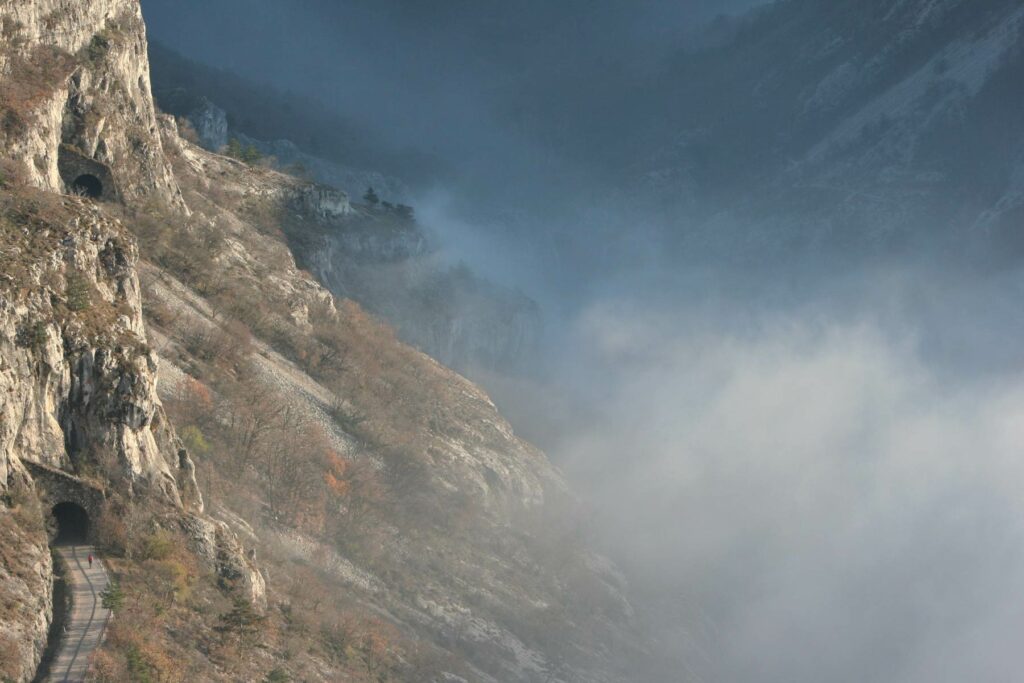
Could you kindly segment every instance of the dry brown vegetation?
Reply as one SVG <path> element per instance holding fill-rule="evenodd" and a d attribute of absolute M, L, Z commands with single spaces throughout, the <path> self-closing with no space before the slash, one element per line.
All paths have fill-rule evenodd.
<path fill-rule="evenodd" d="M 44 588 L 41 582 L 37 564 L 48 553 L 46 532 L 44 526 L 42 509 L 34 493 L 20 484 L 15 484 L 0 501 L 0 538 L 4 539 L 0 546 L 0 575 L 4 580 L 0 582 L 0 624 L 21 624 L 30 623 L 38 606 L 27 599 L 32 595 L 41 595 Z M 21 659 L 18 651 L 29 646 L 16 638 L 17 631 L 10 632 L 0 627 L 0 680 L 15 680 L 22 673 L 13 669 Z"/>
<path fill-rule="evenodd" d="M 108 517 L 103 530 L 110 565 L 123 598 L 111 626 L 106 644 L 93 661 L 93 680 L 104 683 L 172 682 L 202 680 L 284 680 L 322 679 L 343 680 L 374 682 L 433 680 L 443 671 L 459 671 L 459 667 L 430 646 L 412 640 L 356 602 L 347 599 L 334 581 L 308 564 L 298 564 L 270 554 L 266 561 L 272 564 L 277 581 L 270 608 L 264 615 L 218 588 L 216 579 L 200 568 L 181 536 L 155 525 L 156 520 L 119 513 Z"/>
<path fill-rule="evenodd" d="M 255 492 L 266 510 L 245 505 L 244 511 L 253 515 L 267 514 L 273 519 L 310 533 L 323 533 L 327 512 L 360 486 L 351 480 L 359 469 L 333 450 L 322 426 L 311 420 L 262 383 L 247 378 L 238 380 L 222 376 L 211 380 L 216 389 L 194 378 L 179 388 L 177 397 L 167 402 L 168 412 L 180 427 L 183 440 L 204 465 L 216 458 L 215 471 L 209 472 L 211 486 L 219 486 L 221 495 L 230 487 L 232 500 L 253 500 Z"/>
<path fill-rule="evenodd" d="M 9 289 L 21 289 L 31 285 L 29 275 L 31 268 L 48 254 L 54 246 L 53 226 L 64 223 L 70 216 L 61 198 L 52 194 L 28 188 L 23 185 L 14 165 L 0 166 L 0 230 L 0 286 Z"/>
<path fill-rule="evenodd" d="M 429 484 L 444 437 L 468 438 L 460 425 L 482 411 L 479 396 L 467 383 L 396 340 L 393 331 L 348 300 L 311 305 L 305 327 L 291 319 L 291 303 L 260 286 L 250 273 L 223 265 L 227 241 L 216 224 L 150 209 L 124 209 L 123 219 L 138 235 L 144 255 L 202 295 L 212 309 L 206 321 L 187 316 L 143 289 L 147 323 L 171 340 L 160 352 L 191 375 L 164 406 L 196 464 L 206 499 L 231 509 L 256 528 L 299 533 L 336 550 L 380 579 L 399 600 L 419 594 L 423 581 L 465 582 L 473 575 L 449 577 L 452 566 L 466 572 L 466 547 L 494 542 L 493 557 L 515 557 L 525 550 L 562 568 L 553 573 L 530 564 L 514 569 L 498 565 L 473 571 L 529 574 L 540 594 L 594 595 L 588 604 L 602 605 L 602 588 L 585 585 L 594 578 L 579 568 L 573 531 L 554 529 L 546 519 L 520 520 L 523 531 L 490 541 L 475 500 L 459 491 L 440 492 Z M 126 599 L 106 645 L 94 664 L 96 681 L 271 680 L 315 680 L 343 675 L 354 681 L 435 680 L 441 671 L 460 671 L 460 658 L 497 662 L 502 654 L 447 642 L 448 652 L 381 615 L 332 575 L 270 540 L 259 541 L 261 563 L 272 576 L 270 607 L 266 615 L 234 632 L 224 624 L 242 619 L 231 596 L 198 563 L 172 526 L 115 501 L 98 525 Z M 344 431 L 356 437 L 376 459 L 347 457 L 335 449 L 323 426 L 295 408 L 279 390 L 259 380 L 253 365 L 265 342 L 335 393 L 327 408 Z M 565 623 L 571 605 L 552 602 L 544 610 L 511 611 L 485 595 L 475 594 L 474 610 L 492 614 L 531 645 L 550 653 L 567 646 Z M 26 250 L 66 208 L 63 200 L 29 191 L 16 202 L 3 193 L 5 226 L 22 236 Z M 406 554 L 394 534 L 399 527 L 403 536 L 432 549 L 429 554 Z M 101 308 L 87 292 L 89 302 L 74 315 L 91 315 Z"/>
<path fill-rule="evenodd" d="M 475 614 L 488 615 L 516 633 L 526 644 L 551 655 L 574 652 L 572 642 L 583 636 L 593 643 L 612 643 L 615 637 L 600 628 L 591 633 L 567 624 L 626 620 L 622 602 L 581 561 L 583 541 L 572 500 L 551 496 L 546 508 L 517 512 L 515 527 L 496 530 L 478 498 L 462 488 L 434 483 L 438 471 L 449 465 L 451 442 L 501 450 L 509 448 L 508 436 L 495 430 L 493 405 L 471 384 L 396 339 L 394 331 L 350 300 L 306 300 L 301 323 L 294 317 L 296 301 L 263 281 L 274 276 L 310 279 L 296 267 L 286 244 L 301 227 L 290 223 L 303 220 L 277 199 L 247 198 L 228 183 L 200 185 L 180 158 L 174 164 L 187 201 L 198 215 L 181 241 L 164 237 L 173 220 L 151 220 L 132 229 L 156 228 L 152 236 L 140 232 L 140 241 L 177 253 L 170 258 L 143 248 L 143 253 L 204 296 L 217 326 L 248 330 L 255 341 L 240 354 L 203 352 L 195 340 L 215 338 L 215 332 L 188 331 L 168 305 L 148 304 L 147 319 L 176 340 L 165 352 L 193 378 L 167 406 L 174 423 L 188 436 L 208 499 L 222 501 L 253 525 L 283 525 L 321 541 L 385 583 L 391 599 L 410 600 L 432 584 L 466 596 Z M 251 382 L 246 360 L 259 351 L 259 341 L 278 351 L 335 395 L 325 407 L 341 430 L 355 437 L 374 460 L 331 454 L 320 425 L 307 424 L 280 405 L 286 398 Z M 261 546 L 261 556 L 279 580 L 290 581 L 306 568 L 271 543 Z M 445 640 L 445 649 L 500 671 L 501 650 Z M 298 593 L 279 605 L 297 624 L 324 609 Z M 466 589 L 496 581 L 526 588 L 548 603 L 539 609 L 519 595 Z M 265 426 L 263 446 L 248 448 L 255 424 Z M 248 262 L 240 264 L 231 256 L 237 239 L 248 253 Z M 325 576 L 322 590 L 337 593 L 346 589 Z M 357 601 L 351 606 L 350 616 L 373 613 Z M 244 219 L 242 228 L 223 218 L 222 212 Z M 267 483 L 288 469 L 275 491 Z M 436 657 L 436 649 L 421 645 L 420 650 Z M 270 171 L 247 169 L 255 178 Z M 205 231 L 220 232 L 224 239 L 204 235 Z M 193 267 L 202 260 L 215 266 Z M 534 457 L 527 448 L 520 457 Z"/>
<path fill-rule="evenodd" d="M 49 290 L 53 294 L 45 301 L 49 309 L 45 316 L 18 331 L 17 343 L 28 347 L 45 338 L 45 325 L 55 323 L 67 334 L 94 340 L 104 340 L 136 354 L 145 348 L 140 339 L 131 334 L 114 333 L 119 327 L 114 324 L 119 317 L 132 314 L 126 301 L 121 300 L 109 301 L 100 296 L 91 278 L 86 273 L 61 265 L 65 250 L 60 242 L 73 233 L 68 227 L 76 213 L 82 209 L 81 200 L 57 195 L 21 185 L 16 179 L 0 184 L 0 290 L 13 297 Z M 129 250 L 128 238 L 117 225 L 107 223 L 112 236 L 104 248 Z M 77 236 L 89 239 L 84 229 Z"/>
<path fill-rule="evenodd" d="M 197 466 L 207 499 L 219 501 L 254 523 L 294 529 L 317 538 L 360 537 L 377 529 L 374 523 L 385 487 L 379 473 L 365 461 L 350 461 L 334 450 L 322 426 L 291 405 L 280 393 L 257 379 L 251 366 L 254 346 L 243 323 L 219 311 L 212 326 L 184 325 L 169 307 L 151 306 L 149 321 L 175 338 L 181 355 L 173 357 L 193 374 L 164 405 Z M 151 680 L 178 680 L 189 672 L 166 673 L 167 663 L 185 655 L 166 656 L 178 646 L 168 642 L 161 653 L 153 650 L 174 623 L 175 644 L 195 640 L 207 657 L 226 672 L 268 676 L 271 672 L 252 673 L 251 650 L 266 651 L 266 660 L 281 659 L 292 663 L 279 669 L 278 675 L 295 675 L 320 657 L 355 681 L 417 680 L 416 676 L 438 675 L 443 659 L 431 645 L 417 644 L 359 604 L 338 598 L 343 588 L 329 577 L 263 547 L 264 563 L 273 566 L 272 575 L 277 578 L 271 610 L 245 637 L 226 638 L 211 619 L 231 612 L 225 597 L 197 591 L 210 604 L 221 604 L 198 615 L 171 605 L 169 616 L 140 615 L 137 620 L 156 633 L 130 628 L 113 639 L 102 663 L 104 681 L 137 680 L 141 663 L 165 677 Z M 122 569 L 122 584 L 127 594 L 150 595 L 158 588 L 141 581 L 145 568 L 136 560 Z"/>
<path fill-rule="evenodd" d="M 76 66 L 76 61 L 72 55 L 50 46 L 38 46 L 26 57 L 16 53 L 8 53 L 9 72 L 0 82 L 3 94 L 0 98 L 0 131 L 8 135 L 22 134 L 31 121 L 32 112 L 48 97 L 52 97 L 57 85 L 66 80 Z"/>
<path fill-rule="evenodd" d="M 141 253 L 201 295 L 215 308 L 216 328 L 195 326 L 177 334 L 189 356 L 180 360 L 197 375 L 210 370 L 193 364 L 198 358 L 205 366 L 238 367 L 241 358 L 250 351 L 248 340 L 250 333 L 295 363 L 339 397 L 334 413 L 342 428 L 361 439 L 384 458 L 396 488 L 409 488 L 403 506 L 414 519 L 432 519 L 415 506 L 441 502 L 434 496 L 422 496 L 415 485 L 424 469 L 431 467 L 437 439 L 452 435 L 460 421 L 451 414 L 465 403 L 464 381 L 398 341 L 392 329 L 350 300 L 316 302 L 308 309 L 309 327 L 297 326 L 291 315 L 294 302 L 263 286 L 259 278 L 225 264 L 218 257 L 226 247 L 225 228 L 207 219 L 196 219 L 184 224 L 155 205 L 125 213 L 125 222 L 139 236 Z M 264 226 L 264 233 L 271 233 L 281 214 L 260 201 L 245 205 L 246 216 Z M 253 254 L 255 261 L 272 272 L 284 271 L 292 262 L 282 243 L 276 249 Z M 156 324 L 170 325 L 174 314 L 162 308 L 152 297 L 147 297 L 147 312 Z M 223 372 L 214 378 L 223 382 Z"/>

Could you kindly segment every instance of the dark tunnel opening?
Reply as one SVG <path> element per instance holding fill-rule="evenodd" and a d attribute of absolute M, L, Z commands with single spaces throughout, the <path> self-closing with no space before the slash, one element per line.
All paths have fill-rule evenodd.
<path fill-rule="evenodd" d="M 95 175 L 89 174 L 82 174 L 75 178 L 72 184 L 71 189 L 72 193 L 82 196 L 93 198 L 101 198 L 103 191 L 102 182 Z"/>
<path fill-rule="evenodd" d="M 53 544 L 63 545 L 70 544 L 81 544 L 87 541 L 89 530 L 89 517 L 85 509 L 76 503 L 63 502 L 54 506 L 52 514 L 56 524 L 56 536 Z"/>

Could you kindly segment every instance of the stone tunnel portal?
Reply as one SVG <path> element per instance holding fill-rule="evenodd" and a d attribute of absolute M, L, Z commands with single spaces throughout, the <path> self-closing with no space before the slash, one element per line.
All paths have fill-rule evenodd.
<path fill-rule="evenodd" d="M 62 181 L 67 192 L 91 198 L 108 200 L 115 199 L 119 196 L 113 174 L 109 166 L 85 155 L 78 149 L 62 143 L 59 148 L 58 155 L 58 170 Z"/>
<path fill-rule="evenodd" d="M 99 178 L 92 174 L 86 174 L 77 176 L 72 183 L 71 190 L 76 194 L 95 199 L 100 198 L 103 194 L 103 185 Z"/>
<path fill-rule="evenodd" d="M 90 522 L 88 513 L 82 506 L 72 502 L 62 502 L 55 505 L 52 509 L 52 517 L 57 531 L 53 543 L 57 545 L 78 544 L 85 543 L 88 539 Z"/>

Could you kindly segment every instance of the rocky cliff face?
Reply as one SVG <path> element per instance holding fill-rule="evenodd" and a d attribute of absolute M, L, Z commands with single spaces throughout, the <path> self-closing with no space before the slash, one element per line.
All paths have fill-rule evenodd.
<path fill-rule="evenodd" d="M 53 568 L 44 528 L 42 512 L 35 501 L 28 484 L 20 482 L 6 488 L 0 506 L 0 536 L 3 540 L 0 550 L 0 673 L 0 679 L 20 682 L 32 680 L 47 640 L 47 634 L 53 602 L 52 578 Z"/>
<path fill-rule="evenodd" d="M 136 266 L 138 251 L 133 237 L 113 217 L 108 205 L 65 195 L 86 194 L 100 200 L 141 204 L 155 202 L 184 217 L 186 210 L 162 149 L 149 87 L 144 28 L 138 2 L 18 2 L 0 6 L 0 148 L 0 384 L 0 515 L 6 551 L 0 586 L 5 603 L 25 607 L 3 616 L 0 675 L 15 681 L 31 680 L 43 648 L 51 615 L 48 507 L 70 495 L 73 502 L 86 502 L 93 525 L 105 514 L 128 514 L 133 508 L 187 530 L 210 569 L 231 575 L 241 592 L 259 603 L 264 582 L 227 528 L 206 519 L 193 465 L 166 416 L 156 392 L 157 359 L 146 338 Z"/>
<path fill-rule="evenodd" d="M 72 200 L 44 199 L 62 204 L 53 208 L 64 220 L 20 229 L 11 214 L 5 216 L 6 273 L 18 273 L 3 283 L 5 295 L 0 305 L 2 359 L 0 407 L 6 418 L 0 432 L 0 487 L 15 476 L 25 477 L 24 462 L 33 462 L 76 473 L 91 471 L 101 479 L 125 487 L 126 495 L 153 494 L 176 508 L 200 512 L 202 504 L 187 455 L 178 455 L 174 437 L 155 393 L 156 358 L 145 342 L 135 264 L 138 250 L 129 236 L 94 207 Z"/>
<path fill-rule="evenodd" d="M 95 208 L 73 198 L 63 199 L 22 189 L 17 200 L 5 195 L 0 214 L 2 242 L 0 288 L 0 467 L 0 515 L 10 562 L 0 577 L 0 593 L 17 598 L 27 612 L 4 619 L 6 632 L 21 634 L 14 662 L 5 672 L 13 680 L 30 680 L 44 646 L 51 611 L 50 588 L 52 573 L 43 523 L 48 510 L 39 507 L 36 495 L 57 503 L 58 493 L 37 482 L 29 465 L 38 464 L 85 478 L 99 489 L 154 507 L 199 514 L 203 507 L 191 462 L 174 435 L 156 396 L 156 359 L 144 340 L 138 282 L 134 269 L 137 252 L 132 238 Z"/>
<path fill-rule="evenodd" d="M 12 680 L 30 680 L 46 640 L 52 575 L 44 526 L 48 510 L 39 506 L 37 497 L 52 504 L 61 501 L 67 490 L 53 490 L 32 466 L 72 475 L 69 479 L 129 508 L 137 506 L 183 527 L 210 568 L 231 578 L 240 591 L 258 604 L 263 600 L 264 582 L 226 526 L 205 518 L 193 463 L 174 432 L 156 393 L 157 359 L 145 336 L 136 264 L 138 253 L 133 237 L 94 205 L 76 198 L 61 198 L 26 188 L 6 190 L 0 202 L 0 271 L 0 502 L 0 518 L 9 532 L 4 538 L 13 559 L 0 582 L 0 593 L 12 595 L 28 592 L 35 596 L 22 618 L 12 618 L 6 628 L 22 634 Z M 89 511 L 95 524 L 105 509 L 93 506 Z"/>
<path fill-rule="evenodd" d="M 0 7 L 0 26 L 4 37 L 0 47 L 0 74 L 5 86 L 0 142 L 8 157 L 20 161 L 27 178 L 36 186 L 59 192 L 73 187 L 81 176 L 89 175 L 99 180 L 102 197 L 121 197 L 130 201 L 152 198 L 183 208 L 179 192 L 162 153 L 150 87 L 145 31 L 138 2 L 131 0 L 106 0 L 84 3 L 67 0 L 13 0 Z"/>

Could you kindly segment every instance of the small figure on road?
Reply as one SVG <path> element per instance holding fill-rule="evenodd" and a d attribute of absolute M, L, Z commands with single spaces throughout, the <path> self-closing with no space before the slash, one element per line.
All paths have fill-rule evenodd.
<path fill-rule="evenodd" d="M 92 568 L 93 562 L 93 556 L 94 555 L 90 554 L 88 556 L 88 563 L 90 568 Z"/>

